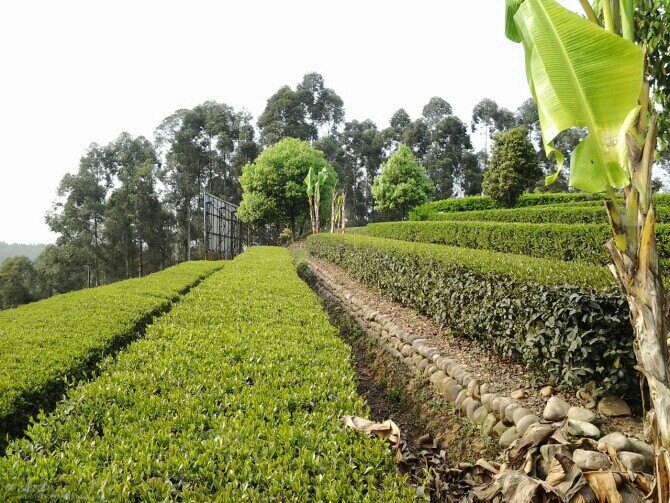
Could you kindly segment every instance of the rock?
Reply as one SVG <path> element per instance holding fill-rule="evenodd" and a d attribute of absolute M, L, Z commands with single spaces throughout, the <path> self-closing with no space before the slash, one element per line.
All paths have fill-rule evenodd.
<path fill-rule="evenodd" d="M 615 432 L 604 436 L 600 439 L 597 446 L 598 450 L 603 452 L 607 452 L 607 445 L 612 446 L 617 452 L 622 451 L 630 450 L 631 446 L 629 439 L 623 434 L 619 432 Z"/>
<path fill-rule="evenodd" d="M 515 427 L 511 427 L 501 435 L 499 441 L 499 445 L 503 448 L 507 448 L 511 446 L 513 442 L 519 439 L 520 437 Z"/>
<path fill-rule="evenodd" d="M 599 428 L 592 424 L 587 422 L 573 419 L 569 419 L 567 425 L 567 432 L 571 435 L 577 437 L 585 437 L 595 439 L 599 439 L 601 435 Z"/>
<path fill-rule="evenodd" d="M 492 402 L 498 395 L 494 393 L 483 393 L 482 391 L 481 396 L 481 402 L 486 406 Z M 480 387 L 480 391 L 481 393 L 481 389 Z"/>
<path fill-rule="evenodd" d="M 502 417 L 504 421 L 510 424 L 514 424 L 513 415 L 515 411 L 522 408 L 522 406 L 517 402 L 512 402 L 505 408 L 504 413 Z"/>
<path fill-rule="evenodd" d="M 480 408 L 481 407 L 481 403 L 477 400 L 473 399 L 472 398 L 470 402 L 467 406 L 465 412 L 467 417 L 472 421 L 474 412 Z"/>
<path fill-rule="evenodd" d="M 607 395 L 602 398 L 598 404 L 598 412 L 610 417 L 631 416 L 631 410 L 627 403 L 622 399 L 611 395 Z"/>
<path fill-rule="evenodd" d="M 528 415 L 523 417 L 516 423 L 516 427 L 519 434 L 523 436 L 531 425 L 539 423 L 540 419 L 534 415 Z"/>
<path fill-rule="evenodd" d="M 503 397 L 497 396 L 486 405 L 489 410 L 490 411 L 496 414 L 499 414 L 498 411 L 500 404 L 503 399 Z"/>
<path fill-rule="evenodd" d="M 546 386 L 540 389 L 540 396 L 544 398 L 548 398 L 553 395 L 553 390 L 552 386 Z"/>
<path fill-rule="evenodd" d="M 523 389 L 519 389 L 519 390 L 514 391 L 510 394 L 510 398 L 517 400 L 524 398 L 526 395 L 525 391 Z"/>
<path fill-rule="evenodd" d="M 468 382 L 467 387 L 468 395 L 474 398 L 479 398 L 480 394 L 479 385 L 477 380 L 476 379 L 472 379 L 472 380 Z"/>
<path fill-rule="evenodd" d="M 486 407 L 482 406 L 481 406 L 475 410 L 472 414 L 471 420 L 474 424 L 481 425 L 483 424 L 488 414 Z"/>
<path fill-rule="evenodd" d="M 532 425 L 528 426 L 524 434 L 524 436 L 528 436 L 540 430 L 550 430 L 555 428 L 552 425 L 544 423 L 538 422 L 539 423 L 530 424 Z"/>
<path fill-rule="evenodd" d="M 433 364 L 428 364 L 424 370 L 424 376 L 426 377 L 430 377 L 433 373 L 437 371 L 437 367 Z"/>
<path fill-rule="evenodd" d="M 577 420 L 591 423 L 595 425 L 597 421 L 597 417 L 595 413 L 585 408 L 581 407 L 571 407 L 568 411 L 568 418 Z"/>
<path fill-rule="evenodd" d="M 494 427 L 498 422 L 497 418 L 493 413 L 489 413 L 482 424 L 481 430 L 483 434 L 489 436 L 491 433 Z"/>
<path fill-rule="evenodd" d="M 641 472 L 645 471 L 646 464 L 644 456 L 640 454 L 632 452 L 626 451 L 620 451 L 617 455 L 622 464 L 628 469 L 634 472 Z"/>
<path fill-rule="evenodd" d="M 494 427 L 493 426 L 493 431 L 496 435 L 500 436 L 506 431 L 509 429 L 502 421 L 498 421 Z"/>
<path fill-rule="evenodd" d="M 516 409 L 515 409 L 512 414 L 512 420 L 513 420 L 515 424 L 517 424 L 521 418 L 528 415 L 532 415 L 532 412 L 528 409 L 524 407 L 520 407 Z"/>
<path fill-rule="evenodd" d="M 482 383 L 480 386 L 480 393 L 482 396 L 489 393 L 490 387 L 489 383 Z"/>
<path fill-rule="evenodd" d="M 506 397 L 501 397 L 496 410 L 497 413 L 499 418 L 504 419 L 505 411 L 508 406 L 512 403 L 512 400 Z"/>
<path fill-rule="evenodd" d="M 595 471 L 609 468 L 611 462 L 608 456 L 600 452 L 583 450 L 584 449 L 576 449 L 573 453 L 572 458 L 579 468 L 585 471 Z"/>
<path fill-rule="evenodd" d="M 645 460 L 645 465 L 643 471 L 646 473 L 653 473 L 654 468 L 655 452 L 653 447 L 645 442 L 636 438 L 630 438 L 630 451 L 637 453 L 643 456 Z"/>
<path fill-rule="evenodd" d="M 446 376 L 443 371 L 440 370 L 434 371 L 430 377 L 430 381 L 434 386 L 439 388 L 440 384 L 446 379 Z"/>
<path fill-rule="evenodd" d="M 650 445 L 643 441 L 636 438 L 630 438 L 629 440 L 630 444 L 629 451 L 634 452 L 653 459 L 655 454 L 654 448 Z"/>
<path fill-rule="evenodd" d="M 460 406 L 460 408 L 463 413 L 466 413 L 467 409 L 470 404 L 470 403 L 474 401 L 470 396 L 466 396 L 463 400 Z"/>
<path fill-rule="evenodd" d="M 464 388 L 460 388 L 462 389 L 458 395 L 455 401 L 455 405 L 460 408 L 463 403 L 468 396 L 467 397 L 467 392 Z"/>
<path fill-rule="evenodd" d="M 457 384 L 453 384 L 446 387 L 445 390 L 445 396 L 449 402 L 454 403 L 462 391 L 464 391 L 464 388 Z"/>
<path fill-rule="evenodd" d="M 552 396 L 548 401 L 544 410 L 543 415 L 543 419 L 550 421 L 560 421 L 566 418 L 569 410 L 570 409 L 570 405 L 562 399 L 560 397 Z"/>

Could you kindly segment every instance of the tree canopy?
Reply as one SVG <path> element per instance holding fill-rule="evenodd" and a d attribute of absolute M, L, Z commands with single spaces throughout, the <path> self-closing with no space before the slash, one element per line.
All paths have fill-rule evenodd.
<path fill-rule="evenodd" d="M 328 218 L 331 193 L 337 182 L 337 176 L 334 169 L 326 160 L 322 152 L 312 147 L 305 141 L 293 138 L 285 138 L 270 147 L 260 154 L 255 161 L 244 167 L 240 180 L 244 191 L 238 214 L 241 220 L 250 224 L 267 225 L 265 224 L 288 225 L 294 235 L 298 221 L 309 219 L 309 210 L 304 181 L 311 167 L 317 173 L 325 168 L 329 174 L 328 178 L 321 188 L 322 207 L 321 214 Z"/>
<path fill-rule="evenodd" d="M 426 202 L 434 195 L 435 189 L 424 168 L 420 166 L 411 150 L 406 145 L 401 145 L 398 149 L 381 168 L 380 173 L 375 177 L 372 190 L 376 210 L 386 212 L 405 218 L 411 209 Z"/>

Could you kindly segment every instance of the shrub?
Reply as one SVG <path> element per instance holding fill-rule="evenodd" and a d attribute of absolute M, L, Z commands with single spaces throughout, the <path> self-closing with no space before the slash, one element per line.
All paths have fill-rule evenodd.
<path fill-rule="evenodd" d="M 187 262 L 139 279 L 126 280 L 109 285 L 60 295 L 45 300 L 0 312 L 0 433 L 11 433 L 25 422 L 25 416 L 34 412 L 72 377 L 80 376 L 89 369 L 90 365 L 112 349 L 131 339 L 140 327 L 149 322 L 153 316 L 163 311 L 183 293 L 213 271 L 222 267 L 223 262 Z"/>
<path fill-rule="evenodd" d="M 503 222 L 530 223 L 590 224 L 608 225 L 608 216 L 602 204 L 582 206 L 578 203 L 568 205 L 540 206 L 522 208 L 443 213 L 439 213 L 433 216 L 432 220 L 457 221 L 480 221 Z M 656 206 L 657 222 L 670 223 L 670 209 L 666 206 Z"/>
<path fill-rule="evenodd" d="M 375 210 L 379 212 L 384 212 L 396 215 L 400 218 L 405 218 L 412 208 L 427 201 L 434 195 L 435 189 L 424 168 L 418 164 L 411 150 L 403 144 L 398 149 L 381 168 L 380 172 L 375 178 L 371 189 L 374 200 Z"/>
<path fill-rule="evenodd" d="M 501 223 L 497 222 L 423 221 L 425 222 L 390 222 L 369 224 L 366 229 L 368 235 L 378 237 L 496 251 L 520 254 L 541 258 L 552 258 L 568 261 L 576 260 L 605 265 L 610 262 L 610 258 L 603 244 L 612 237 L 609 225 Z M 670 224 L 658 224 L 656 228 L 657 248 L 662 266 L 670 265 Z"/>
<path fill-rule="evenodd" d="M 488 167 L 484 173 L 482 187 L 484 193 L 489 196 L 498 204 L 504 207 L 511 207 L 525 190 L 535 185 L 542 175 L 535 149 L 529 137 L 528 130 L 524 125 L 497 133 L 494 136 L 494 147 Z"/>
<path fill-rule="evenodd" d="M 487 196 L 472 196 L 460 198 L 451 198 L 427 203 L 414 208 L 410 213 L 410 220 L 434 220 L 439 213 L 444 213 L 500 209 L 500 206 Z M 588 206 L 595 205 L 603 208 L 604 195 L 580 192 L 572 193 L 540 193 L 524 194 L 519 197 L 515 204 L 516 208 L 532 206 L 569 204 L 571 206 Z M 654 203 L 658 206 L 670 206 L 670 194 L 655 194 Z"/>
<path fill-rule="evenodd" d="M 0 495 L 6 500 L 222 501 L 413 501 L 412 492 L 398 473 L 385 441 L 348 430 L 340 421 L 341 414 L 366 415 L 366 405 L 356 392 L 356 382 L 348 348 L 336 335 L 313 292 L 295 274 L 288 251 L 280 249 L 254 248 L 243 254 L 186 296 L 171 312 L 149 328 L 145 337 L 128 347 L 115 362 L 109 361 L 98 378 L 71 391 L 51 415 L 41 417 L 28 431 L 29 438 L 13 442 L 0 463 Z"/>
<path fill-rule="evenodd" d="M 346 269 L 354 278 L 380 290 L 391 299 L 412 306 L 465 336 L 479 341 L 503 357 L 511 357 L 524 363 L 527 369 L 543 379 L 554 378 L 559 384 L 575 387 L 592 380 L 611 392 L 637 394 L 632 335 L 626 302 L 619 292 L 610 274 L 605 268 L 574 263 L 566 263 L 507 254 L 434 245 L 410 243 L 358 235 L 320 235 L 308 238 L 308 249 L 312 255 L 332 262 Z"/>

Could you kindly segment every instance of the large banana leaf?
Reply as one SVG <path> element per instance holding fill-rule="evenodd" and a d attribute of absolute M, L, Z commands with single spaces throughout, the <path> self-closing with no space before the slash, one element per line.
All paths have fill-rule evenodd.
<path fill-rule="evenodd" d="M 551 144 L 559 133 L 572 127 L 586 127 L 590 131 L 571 155 L 570 185 L 593 193 L 626 186 L 630 179 L 625 150 L 621 145 L 622 131 L 630 126 L 632 111 L 636 108 L 643 81 L 643 50 L 633 43 L 613 34 L 563 7 L 554 0 L 507 0 L 506 33 L 511 40 L 522 42 L 525 48 L 527 78 L 538 108 L 546 155 L 556 154 L 559 172 L 563 161 L 562 155 Z M 556 174 L 548 178 L 548 184 L 556 178 Z"/>

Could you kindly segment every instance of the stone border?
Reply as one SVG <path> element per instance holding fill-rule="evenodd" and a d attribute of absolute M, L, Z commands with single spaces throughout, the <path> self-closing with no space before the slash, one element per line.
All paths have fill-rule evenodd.
<path fill-rule="evenodd" d="M 602 438 L 596 415 L 586 408 L 572 407 L 560 397 L 549 398 L 541 419 L 512 397 L 489 392 L 489 384 L 478 380 L 456 361 L 441 355 L 438 349 L 429 345 L 428 340 L 405 330 L 394 322 L 392 316 L 378 311 L 338 283 L 329 273 L 309 262 L 306 267 L 315 281 L 313 288 L 320 295 L 331 298 L 340 304 L 357 322 L 369 337 L 386 352 L 398 360 L 402 360 L 415 375 L 429 380 L 438 393 L 463 413 L 485 435 L 498 437 L 498 445 L 503 449 L 511 446 L 516 440 L 540 429 L 564 424 L 569 435 L 577 439 L 587 438 L 598 442 L 599 450 L 607 451 L 607 444 L 615 448 L 622 463 L 631 470 L 653 473 L 653 447 L 639 439 L 627 437 L 621 433 L 612 433 Z M 606 468 L 602 466 L 595 467 L 593 454 L 600 454 L 596 452 L 577 450 L 573 455 L 573 460 L 584 470 Z M 549 464 L 555 452 L 546 448 L 545 462 Z"/>

